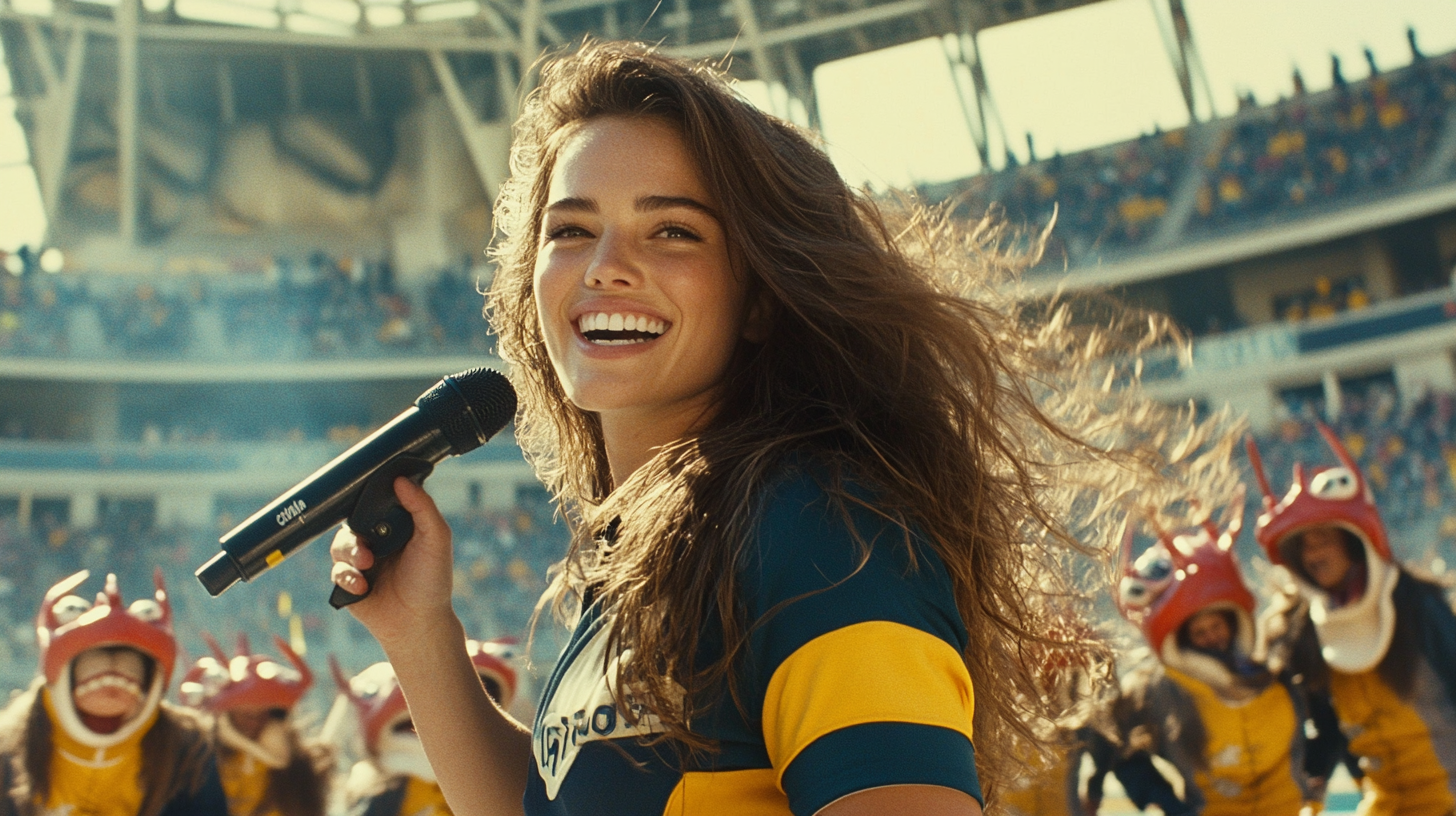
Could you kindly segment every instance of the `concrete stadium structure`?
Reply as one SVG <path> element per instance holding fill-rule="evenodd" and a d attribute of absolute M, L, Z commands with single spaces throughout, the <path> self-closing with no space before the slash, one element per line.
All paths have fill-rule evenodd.
<path fill-rule="evenodd" d="M 586 35 L 638 37 L 683 55 L 726 58 L 733 74 L 777 86 L 780 113 L 815 127 L 814 69 L 831 60 L 929 37 L 941 38 L 983 166 L 998 168 L 1006 140 L 977 55 L 976 35 L 986 28 L 1088 4 L 1083 0 L 731 0 L 717 4 L 691 0 L 164 0 L 0 0 L 0 37 L 51 227 L 47 243 L 64 249 L 67 269 L 53 278 L 106 293 L 138 286 L 256 290 L 276 286 L 279 259 L 317 253 L 384 266 L 417 304 L 436 271 L 478 254 L 489 237 L 489 204 L 505 174 L 511 118 L 538 54 Z M 1231 404 L 1265 429 L 1279 417 L 1281 394 L 1318 393 L 1337 412 L 1343 386 L 1384 377 L 1406 394 L 1455 388 L 1456 309 L 1447 272 L 1456 260 L 1456 117 L 1443 96 L 1391 119 L 1385 93 L 1450 80 L 1449 58 L 1401 71 L 1320 95 L 1216 118 L 1181 0 L 1158 6 L 1169 57 L 1191 116 L 1189 128 L 924 189 L 926 197 L 969 199 L 970 210 L 999 202 L 1013 218 L 1045 221 L 1026 195 L 1063 206 L 1062 242 L 1030 279 L 1034 291 L 1109 289 L 1139 304 L 1169 312 L 1196 335 L 1192 368 L 1154 367 L 1149 385 L 1162 399 Z M 90 305 L 70 311 L 51 351 L 0 354 L 0 416 L 52 427 L 43 440 L 0 440 L 0 500 L 25 520 L 65 499 L 69 516 L 85 524 L 116 499 L 152 496 L 156 520 L 198 522 L 241 495 L 261 496 L 286 486 L 343 444 L 341 440 L 288 441 L 288 428 L 222 441 L 176 441 L 148 430 L 179 405 L 241 404 L 326 403 L 324 392 L 369 409 L 346 426 L 383 422 L 438 375 L 489 360 L 480 348 L 402 346 L 329 354 L 273 346 L 243 354 L 229 332 L 227 307 L 203 305 L 190 313 L 186 339 L 165 353 L 140 354 L 101 340 L 94 294 Z M 1350 192 L 1218 221 L 1228 182 L 1213 167 L 1253 134 L 1286 137 L 1289 104 L 1349 113 L 1350 99 L 1368 99 L 1381 124 L 1370 140 L 1415 127 L 1411 162 Z M 500 504 L 532 479 L 504 442 L 492 460 L 443 468 L 438 478 L 446 505 Z M 1291 322 L 1284 303 L 1323 280 L 1360 290 L 1363 308 Z M 1133 172 L 1158 183 L 1109 188 L 1082 203 L 1082 227 L 1064 197 L 1078 178 Z M 475 281 L 490 272 L 470 264 Z"/>

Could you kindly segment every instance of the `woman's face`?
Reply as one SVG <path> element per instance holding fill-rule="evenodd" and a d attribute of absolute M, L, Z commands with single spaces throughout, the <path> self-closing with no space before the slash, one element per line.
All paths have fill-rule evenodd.
<path fill-rule="evenodd" d="M 1205 609 L 1192 616 L 1186 624 L 1188 640 L 1193 646 L 1203 651 L 1224 653 L 1231 649 L 1233 640 L 1233 632 L 1229 625 L 1228 619 L 1223 611 L 1215 609 Z"/>
<path fill-rule="evenodd" d="M 675 413 L 709 415 L 735 347 L 744 331 L 745 283 L 733 272 L 717 202 L 711 197 L 679 133 L 669 124 L 650 118 L 605 117 L 588 122 L 564 142 L 551 175 L 534 270 L 536 307 L 549 357 L 570 401 L 584 410 L 651 421 Z"/>
<path fill-rule="evenodd" d="M 1335 591 L 1343 587 L 1354 565 L 1348 554 L 1342 532 L 1336 527 L 1316 527 L 1303 532 L 1298 553 L 1304 571 L 1316 585 L 1327 591 Z"/>

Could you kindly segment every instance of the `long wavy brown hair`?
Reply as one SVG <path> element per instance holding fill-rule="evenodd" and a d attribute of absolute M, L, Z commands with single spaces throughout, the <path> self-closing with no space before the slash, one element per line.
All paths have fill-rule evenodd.
<path fill-rule="evenodd" d="M 1085 649 L 1084 640 L 1047 638 L 1047 631 L 1077 631 L 1058 617 L 1093 564 L 1083 557 L 1112 546 L 1120 499 L 1161 484 L 1173 459 L 1208 469 L 1228 456 L 1214 426 L 1142 400 L 1126 382 L 1140 350 L 1167 337 L 1162 324 L 1110 310 L 1102 321 L 1076 320 L 1064 303 L 1022 301 L 1013 290 L 1017 273 L 1031 258 L 1001 250 L 1012 236 L 990 219 L 968 226 L 912 203 L 882 205 L 848 187 L 812 136 L 753 107 L 711 66 L 672 59 L 638 44 L 589 42 L 546 62 L 516 126 L 509 179 L 496 204 L 495 274 L 487 307 L 521 399 L 516 438 L 562 506 L 574 540 L 544 600 L 569 619 L 587 590 L 615 612 L 614 646 L 633 649 L 617 680 L 667 728 L 666 737 L 696 749 L 713 747 L 688 729 L 691 701 L 734 690 L 734 673 L 752 627 L 739 596 L 737 571 L 750 544 L 759 494 L 789 458 L 811 460 L 833 475 L 825 490 L 842 508 L 853 502 L 848 482 L 873 490 L 876 510 L 932 549 L 947 566 L 970 638 L 964 658 L 976 688 L 975 735 L 983 779 L 994 781 L 1010 739 L 1031 736 L 1029 723 L 1058 715 L 1035 675 L 1051 649 Z M 751 296 L 771 303 L 772 325 L 763 343 L 741 342 L 723 385 L 720 408 L 706 426 L 660 451 L 620 485 L 612 482 L 598 417 L 569 403 L 547 355 L 534 301 L 533 273 L 550 175 L 562 144 L 583 124 L 604 116 L 647 117 L 669 123 L 680 133 L 721 215 L 736 273 L 747 277 Z M 706 622 L 717 624 L 726 647 L 709 666 L 693 661 Z M 599 535 L 615 519 L 615 536 Z"/>

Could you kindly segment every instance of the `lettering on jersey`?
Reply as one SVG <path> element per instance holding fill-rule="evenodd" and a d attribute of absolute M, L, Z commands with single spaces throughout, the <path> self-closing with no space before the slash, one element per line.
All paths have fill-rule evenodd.
<path fill-rule="evenodd" d="M 554 801 L 583 744 L 591 741 L 636 737 L 665 731 L 655 716 L 643 712 L 641 706 L 630 703 L 631 695 L 627 694 L 635 725 L 616 706 L 613 685 L 622 656 L 614 656 L 609 664 L 604 661 L 611 627 L 603 624 L 567 668 L 538 720 L 533 738 L 533 755 L 548 798 Z"/>
<path fill-rule="evenodd" d="M 277 513 L 275 520 L 280 527 L 286 526 L 287 523 L 300 515 L 308 507 L 302 499 L 298 499 Z"/>

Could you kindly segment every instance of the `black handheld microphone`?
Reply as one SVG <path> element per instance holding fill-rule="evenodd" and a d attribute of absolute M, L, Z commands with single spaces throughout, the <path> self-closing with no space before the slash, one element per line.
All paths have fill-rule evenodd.
<path fill-rule="evenodd" d="M 432 472 L 434 464 L 448 456 L 464 454 L 486 443 L 514 417 L 517 396 L 506 377 L 491 369 L 477 368 L 446 377 L 420 396 L 411 407 L 251 516 L 220 539 L 221 551 L 196 571 L 196 576 L 212 596 L 219 595 L 240 580 L 247 581 L 282 562 L 289 554 L 342 521 L 369 541 L 377 562 L 401 550 L 414 533 L 413 517 L 398 504 L 392 483 L 401 475 L 420 483 Z M 335 587 L 329 602 L 338 609 L 364 598 Z M 372 589 L 374 568 L 364 571 Z"/>

